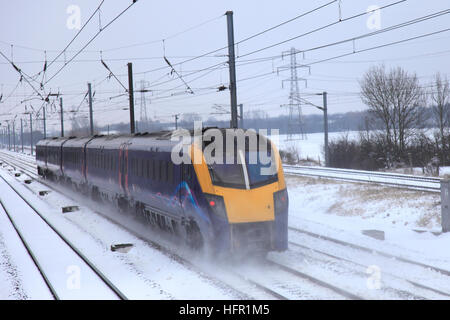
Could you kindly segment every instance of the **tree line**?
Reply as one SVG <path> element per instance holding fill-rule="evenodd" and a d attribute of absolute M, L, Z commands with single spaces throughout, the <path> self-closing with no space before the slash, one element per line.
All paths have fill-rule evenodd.
<path fill-rule="evenodd" d="M 410 73 L 399 67 L 388 69 L 382 65 L 373 67 L 366 72 L 360 82 L 362 101 L 368 106 L 368 111 L 364 121 L 364 130 L 360 131 L 359 139 L 351 142 L 347 136 L 332 142 L 329 147 L 330 157 L 330 164 L 334 167 L 368 169 L 375 169 L 405 166 L 419 166 L 424 168 L 431 164 L 435 166 L 450 164 L 450 88 L 448 79 L 437 72 L 431 85 L 422 85 L 415 73 Z M 436 130 L 425 130 L 431 126 Z"/>

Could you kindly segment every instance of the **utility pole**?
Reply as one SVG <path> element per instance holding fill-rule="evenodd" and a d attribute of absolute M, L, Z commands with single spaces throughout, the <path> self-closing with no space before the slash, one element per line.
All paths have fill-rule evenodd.
<path fill-rule="evenodd" d="M 23 121 L 21 117 L 20 121 L 21 133 L 21 151 L 23 154 L 24 149 L 23 138 Z"/>
<path fill-rule="evenodd" d="M 240 113 L 240 128 L 243 129 L 244 127 L 243 112 L 243 104 L 241 104 L 239 105 Z"/>
<path fill-rule="evenodd" d="M 140 88 L 141 86 L 140 93 L 141 93 L 140 100 L 140 123 L 141 131 L 149 131 L 149 127 L 147 111 L 146 104 L 146 99 L 145 94 L 148 90 L 145 89 L 146 81 L 142 80 L 140 82 Z"/>
<path fill-rule="evenodd" d="M 230 86 L 231 115 L 231 119 L 230 126 L 232 128 L 238 128 L 237 113 L 237 101 L 236 78 L 235 59 L 234 40 L 234 36 L 233 15 L 233 11 L 226 11 L 227 19 L 228 41 L 229 64 Z"/>
<path fill-rule="evenodd" d="M 132 67 L 132 63 L 127 63 L 128 69 L 128 77 L 129 87 L 128 91 L 129 95 L 129 99 L 130 117 L 130 133 L 133 134 L 135 133 L 135 126 L 134 107 L 134 99 L 133 80 Z"/>
<path fill-rule="evenodd" d="M 32 118 L 32 114 L 31 112 L 29 113 L 30 117 L 30 139 L 31 151 L 31 155 L 33 155 L 33 135 Z"/>
<path fill-rule="evenodd" d="M 178 127 L 177 123 L 179 116 L 179 114 L 175 114 L 174 116 L 175 122 L 175 128 L 177 131 Z"/>
<path fill-rule="evenodd" d="M 15 153 L 16 149 L 15 136 L 15 120 L 13 120 L 13 150 Z"/>
<path fill-rule="evenodd" d="M 64 131 L 63 114 L 63 99 L 64 98 L 60 97 L 60 111 L 61 127 L 61 137 L 64 137 Z"/>
<path fill-rule="evenodd" d="M 313 106 L 322 111 L 323 111 L 324 119 L 324 143 L 325 161 L 325 165 L 327 168 L 330 164 L 329 158 L 328 137 L 328 125 L 327 104 L 327 92 L 323 92 L 321 93 L 317 93 L 314 95 L 318 95 L 323 97 L 323 106 L 319 106 L 308 101 L 304 99 L 301 100 L 304 104 Z"/>
<path fill-rule="evenodd" d="M 10 125 L 8 121 L 8 150 L 11 150 L 11 138 L 10 129 Z"/>
<path fill-rule="evenodd" d="M 46 107 L 44 104 L 43 109 L 43 117 L 44 133 L 44 139 L 46 139 Z"/>
<path fill-rule="evenodd" d="M 92 96 L 91 83 L 88 83 L 88 91 L 89 107 L 90 125 L 90 135 L 94 135 L 93 115 L 92 104 Z"/>
<path fill-rule="evenodd" d="M 323 102 L 324 122 L 324 138 L 325 158 L 325 165 L 327 168 L 330 164 L 329 161 L 329 157 L 328 138 L 328 125 L 327 106 L 327 92 L 324 92 L 322 93 L 323 97 Z"/>

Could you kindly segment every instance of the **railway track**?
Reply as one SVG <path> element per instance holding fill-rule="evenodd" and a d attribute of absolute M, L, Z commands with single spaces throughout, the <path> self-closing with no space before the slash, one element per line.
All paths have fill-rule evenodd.
<path fill-rule="evenodd" d="M 309 289 L 316 292 L 320 292 L 320 297 L 326 297 L 330 299 L 372 299 L 377 297 L 340 284 L 332 279 L 306 271 L 301 263 L 289 263 L 272 259 L 262 261 L 266 266 L 264 277 L 256 277 L 253 272 L 244 269 L 234 270 L 227 268 L 220 269 L 216 265 L 212 271 L 209 266 L 205 266 L 196 262 L 182 254 L 178 254 L 174 249 L 154 241 L 135 232 L 101 212 L 94 211 L 98 214 L 115 223 L 169 256 L 202 275 L 207 279 L 220 285 L 227 286 L 236 292 L 237 296 L 246 299 L 258 298 L 275 299 L 314 299 L 318 297 L 309 295 Z M 450 288 L 436 286 L 420 279 L 411 279 L 387 270 L 383 270 L 383 276 L 406 283 L 411 287 L 407 290 L 388 286 L 383 290 L 388 291 L 385 296 L 396 298 L 413 299 L 426 299 L 423 297 L 434 297 L 446 299 L 450 297 Z M 325 265 L 331 263 L 344 263 L 353 272 L 354 276 L 365 280 L 364 268 L 368 267 L 367 261 L 361 261 L 319 246 L 313 243 L 309 244 L 290 240 L 290 246 L 294 253 L 300 251 L 302 256 L 312 259 L 311 253 L 317 254 L 328 259 L 323 261 Z M 450 271 L 394 255 L 330 237 L 290 227 L 290 231 L 307 236 L 340 247 L 345 247 L 406 264 L 412 265 L 425 270 L 430 270 L 444 276 L 450 276 Z M 51 189 L 55 188 L 36 174 L 36 166 L 25 159 L 18 159 L 8 154 L 0 153 L 0 159 L 7 164 L 21 171 Z M 217 277 L 217 273 L 228 273 L 228 277 Z M 298 289 L 303 286 L 306 290 Z M 65 194 L 70 199 L 70 195 Z"/>
<path fill-rule="evenodd" d="M 331 253 L 326 250 L 317 249 L 313 249 L 297 242 L 290 241 L 289 244 L 293 250 L 297 251 L 306 259 L 319 261 L 320 263 L 324 260 L 329 262 L 331 261 L 339 263 L 343 262 L 348 269 L 359 270 L 362 275 L 366 275 L 363 272 L 370 268 L 371 264 L 363 261 L 358 261 L 358 259 L 345 258 L 335 254 Z M 406 282 L 414 287 L 411 291 L 415 292 L 410 298 L 417 299 L 426 299 L 425 297 L 427 292 L 435 294 L 437 299 L 450 299 L 450 293 L 419 283 L 419 282 L 402 277 L 390 272 L 383 271 L 383 277 L 395 281 Z M 427 291 L 420 297 L 417 293 L 418 289 Z M 390 287 L 389 290 L 398 293 L 403 294 L 400 290 Z M 384 287 L 389 286 L 385 284 Z"/>
<path fill-rule="evenodd" d="M 434 192 L 440 192 L 440 178 L 418 176 L 402 174 L 379 172 L 331 168 L 320 167 L 285 165 L 283 165 L 285 174 L 291 175 L 321 177 L 345 181 L 371 183 L 386 185 L 404 188 Z"/>
<path fill-rule="evenodd" d="M 244 299 L 249 299 L 253 298 L 246 293 L 225 284 L 212 277 L 208 276 L 206 272 L 188 260 L 166 246 L 164 246 L 157 242 L 147 237 L 117 221 L 113 218 L 97 210 L 93 210 L 94 213 L 99 215 L 114 224 L 125 230 L 137 238 L 148 244 L 152 248 L 161 252 L 165 255 L 176 261 L 184 266 L 200 275 L 202 277 L 220 287 L 226 287 L 226 289 L 234 291 L 237 297 Z M 1 152 L 0 159 L 6 164 L 29 176 L 41 184 L 47 186 L 50 190 L 54 190 L 54 186 L 43 179 L 36 173 L 36 166 L 24 160 L 15 158 L 10 155 Z M 271 298 L 280 299 L 277 295 L 268 288 L 261 285 L 257 287 L 262 291 L 269 295 L 262 298 Z M 79 199 L 77 199 L 63 190 L 57 190 L 73 202 L 79 202 Z M 257 285 L 246 280 L 250 286 L 255 286 Z"/>
<path fill-rule="evenodd" d="M 302 272 L 295 268 L 290 267 L 286 265 L 275 261 L 271 259 L 267 259 L 266 263 L 270 265 L 280 269 L 297 277 L 301 278 L 306 279 L 324 288 L 326 288 L 332 291 L 338 295 L 346 299 L 357 300 L 363 300 L 364 298 L 353 293 L 336 285 L 332 284 L 328 281 L 324 281 L 316 277 L 310 275 L 306 273 Z"/>
<path fill-rule="evenodd" d="M 148 238 L 97 210 L 94 212 L 100 215 L 123 228 L 134 235 L 175 260 L 201 274 L 210 281 L 221 282 L 217 284 L 228 286 L 234 290 L 239 297 L 246 299 L 259 298 L 284 300 L 291 299 L 311 298 L 315 299 L 319 298 L 317 295 L 310 293 L 319 291 L 322 296 L 332 299 L 361 299 L 361 298 L 349 292 L 340 289 L 322 280 L 303 274 L 299 271 L 270 261 L 263 261 L 266 266 L 264 277 L 254 277 L 252 272 L 248 272 L 242 269 L 237 271 L 230 268 L 225 268 L 221 270 L 226 276 L 224 277 L 208 276 L 214 272 L 215 275 L 220 274 L 219 270 L 220 266 L 214 265 L 214 270 L 209 270 L 210 266 L 193 262 L 182 254 L 176 252 L 176 249 L 165 246 Z M 0 159 L 6 164 L 18 170 L 36 180 L 51 189 L 55 188 L 46 181 L 40 178 L 36 173 L 36 166 L 24 159 L 16 158 L 11 155 L 4 153 L 0 153 Z M 78 201 L 61 190 L 57 190 L 70 199 L 76 202 Z M 234 285 L 228 285 L 230 281 Z M 233 280 L 229 281 L 230 276 Z M 287 289 L 286 290 L 286 286 L 291 286 Z"/>
<path fill-rule="evenodd" d="M 438 295 L 438 299 L 450 299 L 450 271 L 442 268 L 427 264 L 407 258 L 342 240 L 308 231 L 295 228 L 289 226 L 289 230 L 294 232 L 289 243 L 291 247 L 301 250 L 304 253 L 313 252 L 323 256 L 326 256 L 336 261 L 340 261 L 357 266 L 361 267 L 363 270 L 377 264 L 382 272 L 383 276 L 387 276 L 393 279 L 404 281 L 411 285 L 417 289 L 425 290 L 425 295 L 427 292 Z M 298 237 L 294 234 L 301 235 Z"/>
<path fill-rule="evenodd" d="M 32 203 L 28 200 L 6 179 L 0 174 L 0 185 L 3 185 L 0 205 L 3 212 L 7 217 L 39 272 L 54 299 L 117 299 L 126 300 L 127 298 L 94 264 L 59 231 L 36 209 Z M 68 274 L 69 268 L 82 275 L 85 280 L 72 286 L 68 285 Z M 25 204 L 18 215 L 15 209 L 18 203 Z"/>
<path fill-rule="evenodd" d="M 258 282 L 250 279 L 235 272 L 229 272 L 233 278 L 234 286 L 226 284 L 230 281 L 220 280 L 221 279 L 208 275 L 212 273 L 207 266 L 192 262 L 181 253 L 177 253 L 175 249 L 166 243 L 166 246 L 147 237 L 117 221 L 113 218 L 95 209 L 94 212 L 111 222 L 119 226 L 148 244 L 153 248 L 160 251 L 169 257 L 197 273 L 209 281 L 214 282 L 217 286 L 227 287 L 226 289 L 235 291 L 237 297 L 244 299 L 251 299 L 255 298 L 262 299 L 279 299 L 283 300 L 287 299 L 285 296 Z M 1 152 L 0 158 L 3 162 L 38 181 L 39 183 L 44 185 L 53 190 L 53 186 L 39 177 L 36 173 L 36 167 L 32 164 L 22 159 L 18 159 Z M 76 202 L 79 201 L 70 195 L 58 189 L 66 197 Z M 234 287 L 243 288 L 238 289 Z M 217 269 L 213 271 L 217 272 Z"/>

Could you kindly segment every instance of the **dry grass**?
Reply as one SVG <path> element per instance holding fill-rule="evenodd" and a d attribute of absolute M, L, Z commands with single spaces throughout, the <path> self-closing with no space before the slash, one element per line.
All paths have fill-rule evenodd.
<path fill-rule="evenodd" d="M 288 188 L 303 186 L 305 187 L 305 192 L 309 192 L 308 201 L 321 201 L 323 197 L 319 190 L 327 190 L 328 194 L 331 192 L 333 198 L 338 200 L 332 202 L 326 212 L 330 214 L 341 216 L 359 216 L 364 219 L 368 219 L 374 217 L 382 217 L 393 224 L 400 223 L 405 226 L 413 224 L 418 227 L 431 228 L 438 226 L 441 222 L 440 211 L 440 198 L 439 194 L 420 191 L 397 188 L 373 184 L 346 182 L 329 179 L 311 177 L 289 176 L 287 179 Z M 411 211 L 410 219 L 402 213 Z"/>

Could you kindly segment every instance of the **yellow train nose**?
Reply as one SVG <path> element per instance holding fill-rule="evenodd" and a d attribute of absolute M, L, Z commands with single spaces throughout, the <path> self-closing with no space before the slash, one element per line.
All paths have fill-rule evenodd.
<path fill-rule="evenodd" d="M 215 194 L 222 196 L 224 200 L 229 223 L 241 223 L 263 221 L 271 221 L 275 220 L 273 197 L 274 192 L 278 191 L 278 182 L 253 189 L 237 189 L 214 186 Z"/>

